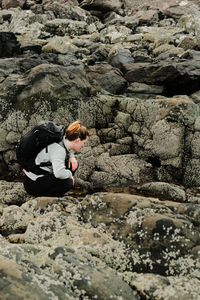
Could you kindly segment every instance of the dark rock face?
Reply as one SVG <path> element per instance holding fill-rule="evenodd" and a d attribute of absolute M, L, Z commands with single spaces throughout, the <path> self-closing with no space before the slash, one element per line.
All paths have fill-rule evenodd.
<path fill-rule="evenodd" d="M 17 40 L 16 36 L 11 32 L 0 32 L 0 58 L 11 57 L 21 53 L 20 47 L 20 43 Z"/>

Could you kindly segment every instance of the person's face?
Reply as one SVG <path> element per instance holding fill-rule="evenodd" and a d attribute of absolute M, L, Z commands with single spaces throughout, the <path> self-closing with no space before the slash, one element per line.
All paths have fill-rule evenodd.
<path fill-rule="evenodd" d="M 88 136 L 86 139 L 82 140 L 79 139 L 81 138 L 77 138 L 76 140 L 74 140 L 73 150 L 76 152 L 79 152 L 81 148 L 83 148 L 88 139 Z"/>

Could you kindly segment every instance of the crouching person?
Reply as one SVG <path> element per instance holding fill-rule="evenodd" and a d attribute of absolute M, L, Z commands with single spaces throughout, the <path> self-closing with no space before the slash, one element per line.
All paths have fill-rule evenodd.
<path fill-rule="evenodd" d="M 61 197 L 68 191 L 73 188 L 74 184 L 74 174 L 78 167 L 78 163 L 74 155 L 74 152 L 78 152 L 84 146 L 88 139 L 89 133 L 86 127 L 80 124 L 80 121 L 75 121 L 66 128 L 64 136 L 62 140 L 58 143 L 53 143 L 49 145 L 37 154 L 35 161 L 36 165 L 40 165 L 34 173 L 34 170 L 30 171 L 23 170 L 25 174 L 24 183 L 24 187 L 27 192 L 31 195 L 36 196 L 44 196 Z"/>

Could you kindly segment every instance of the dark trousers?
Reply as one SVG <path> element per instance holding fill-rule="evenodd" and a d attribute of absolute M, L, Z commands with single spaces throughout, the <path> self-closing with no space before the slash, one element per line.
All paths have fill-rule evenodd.
<path fill-rule="evenodd" d="M 29 194 L 37 197 L 40 196 L 61 197 L 74 186 L 71 178 L 63 179 L 56 178 L 53 174 L 48 174 L 38 178 L 37 179 L 36 181 L 31 180 L 30 178 L 25 175 L 24 182 L 24 187 L 27 192 Z"/>

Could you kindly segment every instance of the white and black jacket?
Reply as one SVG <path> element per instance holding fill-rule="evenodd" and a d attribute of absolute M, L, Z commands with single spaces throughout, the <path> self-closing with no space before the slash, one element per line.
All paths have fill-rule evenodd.
<path fill-rule="evenodd" d="M 42 169 L 52 174 L 57 178 L 64 179 L 70 178 L 72 177 L 72 173 L 69 169 L 68 170 L 66 165 L 67 157 L 74 157 L 74 154 L 68 150 L 65 137 L 63 137 L 63 139 L 59 144 L 57 143 L 50 144 L 47 149 L 45 148 L 41 151 L 39 153 L 36 157 L 35 161 L 36 165 L 40 165 L 42 163 L 46 163 L 51 162 L 50 166 L 40 167 Z M 37 175 L 32 172 L 27 172 L 29 171 L 24 170 L 24 172 L 30 179 L 35 181 L 38 177 L 44 176 L 44 174 L 42 175 Z"/>

